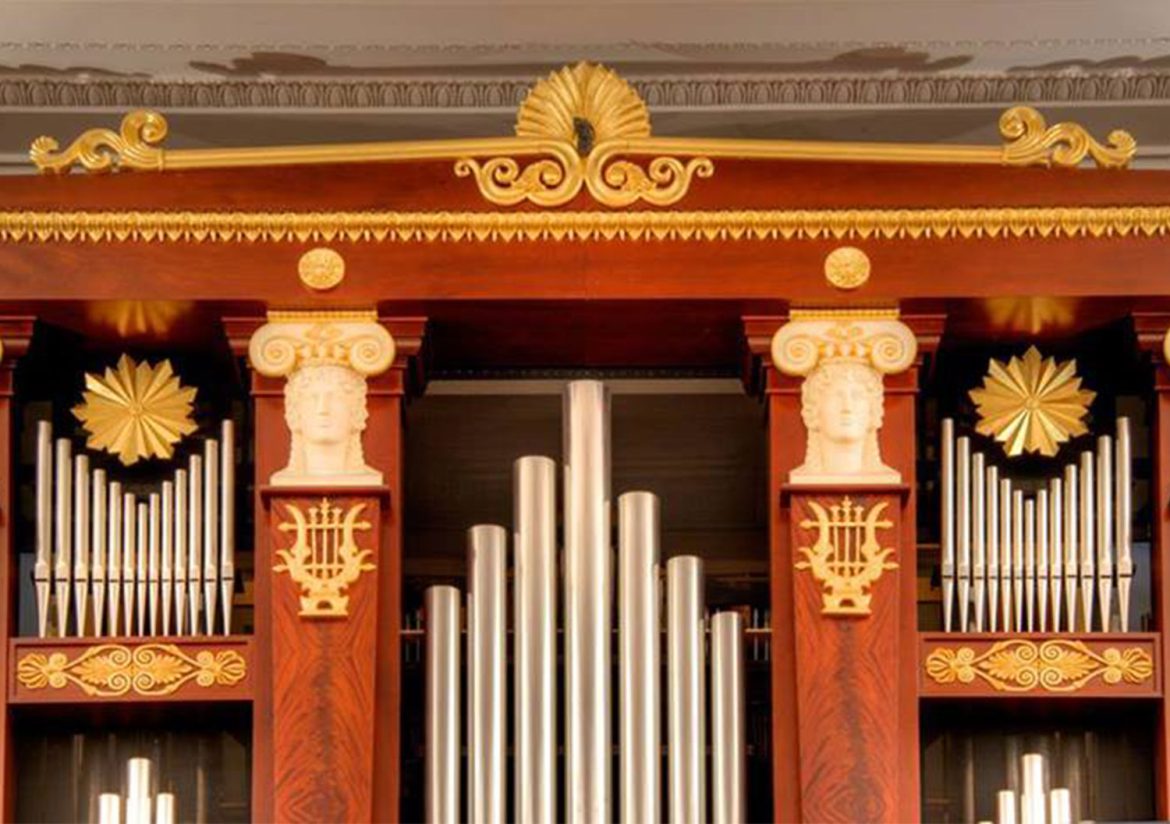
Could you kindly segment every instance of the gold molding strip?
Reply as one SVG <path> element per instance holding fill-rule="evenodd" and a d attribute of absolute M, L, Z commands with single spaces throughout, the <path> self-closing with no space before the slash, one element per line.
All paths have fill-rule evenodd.
<path fill-rule="evenodd" d="M 47 211 L 0 211 L 0 243 L 186 243 L 321 242 L 384 243 L 479 242 L 706 241 L 1036 239 L 1164 237 L 1170 234 L 1170 205 L 1086 207 L 1085 206 L 808 210 L 651 211 L 602 212 L 592 211 L 522 212 L 377 212 Z"/>
<path fill-rule="evenodd" d="M 1149 653 L 1139 647 L 1119 648 L 1110 646 L 1098 653 L 1081 641 L 1058 639 L 1038 643 L 1025 639 L 1014 639 L 995 643 L 980 655 L 970 646 L 934 648 L 924 662 L 927 677 L 939 684 L 970 683 L 980 679 L 999 692 L 1024 692 L 1039 690 L 1054 692 L 1074 692 L 1083 688 L 1098 677 L 1107 685 L 1144 683 L 1153 677 L 1154 663 Z"/>
<path fill-rule="evenodd" d="M 143 696 L 162 696 L 172 694 L 191 681 L 198 687 L 232 686 L 242 681 L 246 674 L 246 660 L 235 650 L 202 650 L 190 655 L 174 644 L 148 643 L 132 647 L 120 644 L 103 644 L 89 647 L 71 661 L 64 652 L 25 654 L 17 664 L 17 681 L 29 690 L 60 689 L 72 684 L 93 697 L 119 697 L 131 692 Z"/>
<path fill-rule="evenodd" d="M 1127 167 L 1137 150 L 1131 134 L 1115 129 L 1103 145 L 1076 123 L 1064 122 L 1049 126 L 1039 111 L 1022 105 L 1005 110 L 999 121 L 1001 146 L 669 137 L 652 137 L 648 108 L 627 81 L 603 66 L 584 62 L 562 68 L 535 85 L 519 109 L 514 137 L 245 148 L 167 149 L 161 147 L 169 128 L 163 115 L 139 109 L 125 116 L 118 131 L 105 128 L 87 130 L 62 150 L 57 139 L 42 135 L 30 145 L 30 160 L 42 172 L 69 172 L 76 166 L 93 173 L 120 170 L 152 171 L 365 162 L 449 161 L 456 177 L 473 177 L 483 198 L 500 206 L 526 202 L 545 207 L 563 206 L 585 189 L 597 203 L 615 208 L 642 202 L 663 207 L 684 199 L 694 179 L 713 176 L 715 159 L 787 160 L 1061 166 L 1073 168 L 1088 159 L 1101 168 Z"/>

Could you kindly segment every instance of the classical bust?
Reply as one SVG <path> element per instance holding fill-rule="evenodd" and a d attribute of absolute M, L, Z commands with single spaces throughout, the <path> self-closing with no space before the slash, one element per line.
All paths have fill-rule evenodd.
<path fill-rule="evenodd" d="M 383 474 L 365 463 L 361 438 L 367 422 L 366 385 L 364 377 L 349 367 L 336 364 L 305 365 L 289 375 L 285 387 L 285 418 L 291 434 L 289 465 L 272 475 L 271 484 L 278 486 L 356 486 L 381 485 Z"/>
<path fill-rule="evenodd" d="M 820 364 L 805 379 L 802 386 L 802 418 L 807 431 L 806 461 L 790 472 L 789 482 L 810 484 L 857 483 L 869 484 L 900 483 L 901 473 L 882 462 L 878 439 L 883 417 L 883 387 L 881 374 L 868 364 L 853 360 L 829 360 Z"/>

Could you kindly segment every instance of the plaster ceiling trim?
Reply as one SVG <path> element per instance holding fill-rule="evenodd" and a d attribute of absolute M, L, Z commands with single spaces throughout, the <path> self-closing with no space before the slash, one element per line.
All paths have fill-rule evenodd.
<path fill-rule="evenodd" d="M 696 75 L 630 78 L 632 84 L 649 106 L 658 111 L 720 109 L 741 110 L 783 108 L 1004 106 L 1019 103 L 1083 103 L 1162 102 L 1170 100 L 1170 71 L 1119 71 L 1107 72 L 996 73 L 867 75 Z M 0 78 L 0 109 L 125 109 L 136 107 L 200 110 L 272 109 L 277 110 L 371 110 L 514 111 L 532 86 L 532 78 L 274 79 L 241 79 L 205 81 L 129 78 L 71 79 L 18 77 Z"/>

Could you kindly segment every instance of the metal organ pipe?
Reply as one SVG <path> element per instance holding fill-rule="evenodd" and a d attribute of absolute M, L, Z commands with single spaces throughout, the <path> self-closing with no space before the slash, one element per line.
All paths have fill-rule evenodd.
<path fill-rule="evenodd" d="M 515 552 L 514 590 L 515 684 L 515 820 L 524 824 L 537 824 L 556 820 L 556 743 L 555 739 L 556 679 L 555 673 L 556 657 L 556 464 L 548 457 L 528 456 L 519 458 L 514 464 Z"/>
<path fill-rule="evenodd" d="M 108 551 L 107 547 L 109 506 L 108 501 L 108 486 L 106 472 L 100 468 L 93 471 L 92 482 L 92 555 L 94 636 L 103 636 L 106 605 L 107 569 Z"/>
<path fill-rule="evenodd" d="M 231 633 L 231 616 L 234 590 L 235 528 L 235 459 L 234 424 L 230 419 L 222 421 L 221 432 L 220 455 L 221 460 L 220 483 L 221 502 L 220 511 L 220 550 L 219 581 L 221 590 L 220 597 L 223 620 L 223 632 L 226 636 Z"/>
<path fill-rule="evenodd" d="M 659 555 L 659 501 L 653 493 L 638 491 L 624 493 L 618 500 L 619 539 L 620 713 L 620 763 L 621 821 L 625 824 L 661 821 L 660 728 L 660 594 L 658 573 Z"/>
<path fill-rule="evenodd" d="M 91 500 L 89 458 L 84 455 L 76 455 L 74 459 L 74 509 L 73 513 L 74 547 L 73 579 L 75 610 L 75 635 L 81 637 L 85 635 L 87 630 L 88 594 L 90 579 L 90 510 Z M 64 626 L 60 629 L 64 635 Z"/>
<path fill-rule="evenodd" d="M 696 824 L 706 819 L 705 764 L 706 747 L 705 736 L 704 643 L 704 589 L 702 560 L 694 556 L 678 556 L 667 561 L 668 726 L 669 764 L 669 821 L 678 824 Z"/>
<path fill-rule="evenodd" d="M 39 421 L 37 428 L 36 483 L 36 518 L 37 525 L 34 576 L 37 600 L 38 636 L 43 638 L 48 635 L 49 606 L 52 583 L 51 574 L 53 499 L 53 453 L 51 424 L 47 421 Z"/>
<path fill-rule="evenodd" d="M 460 807 L 460 662 L 460 594 L 456 588 L 449 586 L 431 586 L 425 592 L 427 667 L 426 707 L 427 741 L 425 772 L 425 812 L 427 824 L 453 824 L 465 820 Z"/>
<path fill-rule="evenodd" d="M 717 612 L 711 620 L 711 665 L 713 824 L 739 824 L 747 820 L 746 797 L 744 670 L 742 619 L 738 612 Z"/>
<path fill-rule="evenodd" d="M 1114 549 L 1113 535 L 1115 512 L 1113 504 L 1113 478 L 1114 466 L 1112 440 L 1108 435 L 1098 437 L 1097 466 L 1097 569 L 1098 600 L 1101 631 L 1109 632 L 1112 602 L 1113 557 Z"/>
<path fill-rule="evenodd" d="M 1134 571 L 1132 557 L 1132 450 L 1129 418 L 1122 417 L 1117 420 L 1116 485 L 1117 532 L 1117 566 L 1120 631 L 1129 632 L 1129 610 L 1132 581 Z"/>
<path fill-rule="evenodd" d="M 985 522 L 987 537 L 987 581 L 988 605 L 987 610 L 989 631 L 997 632 L 998 624 L 1000 560 L 999 539 L 999 480 L 997 467 L 991 466 L 986 469 L 986 505 Z"/>
<path fill-rule="evenodd" d="M 72 453 L 70 440 L 62 438 L 56 444 L 55 503 L 55 543 L 56 555 L 54 569 L 54 577 L 58 634 L 65 636 L 69 614 L 72 553 L 72 485 L 71 481 Z"/>
<path fill-rule="evenodd" d="M 955 563 L 955 492 L 954 423 L 950 418 L 942 420 L 941 464 L 942 470 L 941 499 L 941 530 L 940 543 L 942 584 L 943 588 L 943 610 L 944 630 L 950 633 L 953 623 L 954 583 Z"/>
<path fill-rule="evenodd" d="M 979 452 L 971 457 L 971 515 L 972 593 L 974 601 L 974 632 L 984 631 L 984 606 L 986 598 L 986 556 L 985 477 L 984 456 Z"/>
<path fill-rule="evenodd" d="M 587 824 L 611 820 L 611 714 L 610 673 L 612 574 L 610 539 L 610 475 L 609 396 L 606 387 L 596 380 L 570 381 L 564 398 L 567 426 L 565 449 L 565 567 L 566 733 L 566 818 L 569 822 Z"/>
<path fill-rule="evenodd" d="M 1083 624 L 1082 629 L 1087 632 L 1091 632 L 1093 628 L 1093 592 L 1095 581 L 1095 500 L 1094 455 L 1087 451 L 1081 453 L 1079 513 L 1080 517 L 1080 569 Z"/>
<path fill-rule="evenodd" d="M 208 439 L 204 444 L 204 488 L 203 512 L 204 524 L 203 533 L 204 541 L 202 575 L 203 602 L 202 607 L 205 623 L 205 631 L 209 636 L 214 633 L 217 609 L 219 553 L 219 474 L 220 466 L 218 444 L 215 440 Z"/>
<path fill-rule="evenodd" d="M 956 456 L 956 541 L 958 588 L 959 628 L 962 633 L 969 630 L 968 622 L 970 602 L 971 548 L 972 521 L 971 516 L 971 477 L 970 444 L 969 437 L 960 437 L 957 442 Z"/>
<path fill-rule="evenodd" d="M 123 496 L 121 482 L 110 482 L 108 497 L 108 527 L 107 564 L 108 586 L 108 634 L 114 636 L 119 635 L 119 621 L 120 617 L 123 544 L 123 518 L 122 514 Z"/>
<path fill-rule="evenodd" d="M 507 537 L 504 528 L 496 525 L 476 525 L 468 532 L 469 576 L 468 608 L 469 760 L 471 773 L 469 819 L 474 824 L 503 824 L 505 817 L 505 694 L 506 569 Z"/>

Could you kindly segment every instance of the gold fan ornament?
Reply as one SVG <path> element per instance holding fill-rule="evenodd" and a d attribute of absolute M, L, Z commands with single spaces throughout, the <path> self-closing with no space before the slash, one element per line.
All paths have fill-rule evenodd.
<path fill-rule="evenodd" d="M 87 373 L 84 401 L 72 410 L 88 432 L 87 447 L 115 453 L 122 463 L 128 466 L 146 458 L 171 458 L 177 443 L 197 428 L 192 418 L 192 407 L 197 388 L 181 386 L 168 359 L 154 366 L 146 362 L 138 363 L 123 353 L 115 368 L 106 368 L 104 376 Z"/>
<path fill-rule="evenodd" d="M 1035 346 L 1031 346 L 1022 358 L 1012 357 L 1007 364 L 992 359 L 982 387 L 968 393 L 977 406 L 980 418 L 975 430 L 1002 443 L 1007 456 L 1016 457 L 1025 452 L 1036 453 L 1050 457 L 1056 454 L 1061 444 L 1088 431 L 1083 420 L 1096 393 L 1081 387 L 1081 379 L 1076 373 L 1076 360 L 1058 363 L 1054 358 L 1044 358 Z"/>

